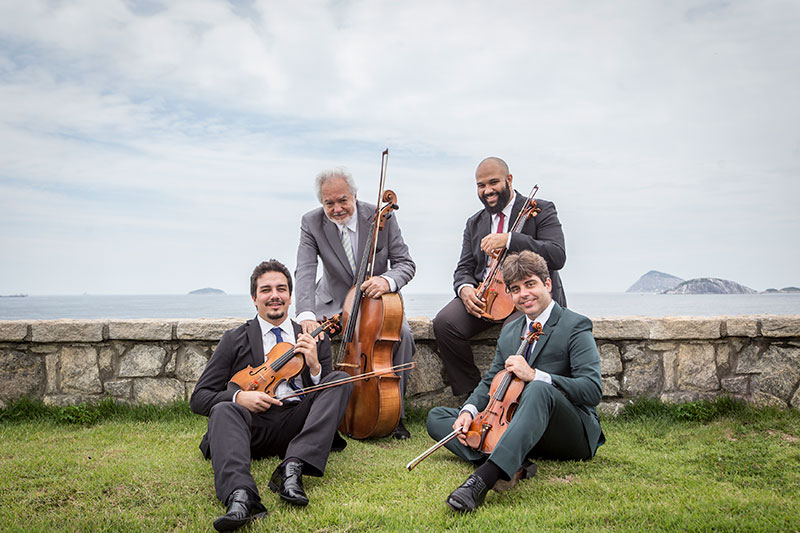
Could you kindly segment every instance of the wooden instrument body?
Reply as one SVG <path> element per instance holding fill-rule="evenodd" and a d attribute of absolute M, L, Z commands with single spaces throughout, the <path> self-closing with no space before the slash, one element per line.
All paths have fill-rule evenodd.
<path fill-rule="evenodd" d="M 403 305 L 401 296 L 396 293 L 386 293 L 377 299 L 363 297 L 355 286 L 347 294 L 343 309 L 352 309 L 354 297 L 361 297 L 354 336 L 346 346 L 344 360 L 337 366 L 352 376 L 391 368 L 394 343 L 399 342 L 403 320 Z M 356 439 L 387 437 L 397 425 L 400 419 L 402 404 L 400 377 L 393 371 L 383 375 L 355 382 L 353 390 L 339 430 Z M 344 311 L 342 322 L 346 323 L 352 318 Z"/>
<path fill-rule="evenodd" d="M 491 321 L 498 322 L 503 321 L 514 311 L 515 307 L 511 295 L 507 290 L 503 278 L 502 272 L 498 264 L 496 274 L 485 279 L 478 287 L 477 292 L 484 301 L 485 305 L 480 317 Z M 500 261 L 494 257 L 493 261 Z"/>
<path fill-rule="evenodd" d="M 302 354 L 295 352 L 281 365 L 278 361 L 295 347 L 289 342 L 282 342 L 275 345 L 266 356 L 265 363 L 255 368 L 249 365 L 235 374 L 230 380 L 238 385 L 245 391 L 261 391 L 275 397 L 275 390 L 280 383 L 293 379 L 302 372 L 305 362 Z"/>
<path fill-rule="evenodd" d="M 509 372 L 502 370 L 494 376 L 490 389 L 490 400 L 486 408 L 474 418 L 467 432 L 466 439 L 467 445 L 476 450 L 485 453 L 491 453 L 508 427 L 519 404 L 519 399 L 526 383 Z"/>

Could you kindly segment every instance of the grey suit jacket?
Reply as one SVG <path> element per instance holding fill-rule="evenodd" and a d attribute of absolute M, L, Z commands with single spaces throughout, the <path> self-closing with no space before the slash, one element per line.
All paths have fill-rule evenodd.
<path fill-rule="evenodd" d="M 542 210 L 534 217 L 529 217 L 521 232 L 512 234 L 509 251 L 516 252 L 527 249 L 541 255 L 547 263 L 552 284 L 552 298 L 562 306 L 566 306 L 566 298 L 558 270 L 564 266 L 566 260 L 565 241 L 561 226 L 554 204 L 546 200 L 537 200 L 537 206 Z M 454 273 L 454 289 L 456 293 L 461 285 L 468 284 L 477 287 L 482 279 L 488 263 L 488 256 L 480 248 L 481 239 L 493 231 L 491 227 L 491 215 L 483 208 L 467 220 L 463 235 L 461 255 Z M 515 190 L 516 195 L 511 214 L 509 226 L 513 225 L 527 198 Z"/>
<path fill-rule="evenodd" d="M 561 390 L 576 408 L 583 424 L 585 433 L 593 455 L 597 447 L 605 441 L 595 407 L 602 399 L 601 373 L 599 356 L 593 336 L 591 320 L 584 316 L 563 308 L 556 303 L 529 360 L 533 368 L 539 369 L 551 375 L 554 386 Z M 505 359 L 517 352 L 526 323 L 525 315 L 504 326 L 499 337 L 495 357 L 490 368 L 466 402 L 476 406 L 480 412 L 488 405 L 492 379 L 504 367 Z"/>
<path fill-rule="evenodd" d="M 354 285 L 356 273 L 352 271 L 344 251 L 337 226 L 327 218 L 321 206 L 302 216 L 295 274 L 296 314 L 311 311 L 319 318 L 340 312 L 348 291 Z M 396 284 L 398 290 L 407 284 L 415 274 L 416 266 L 403 239 L 395 214 L 391 214 L 378 236 L 374 264 L 374 274 L 390 277 Z M 357 201 L 358 239 L 356 261 L 357 268 L 365 250 L 371 222 L 376 205 Z M 316 280 L 318 257 L 322 260 L 323 272 L 320 279 Z"/>

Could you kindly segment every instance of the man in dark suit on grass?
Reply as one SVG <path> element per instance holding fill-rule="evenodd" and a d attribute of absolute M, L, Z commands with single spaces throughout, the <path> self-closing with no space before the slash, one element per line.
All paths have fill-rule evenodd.
<path fill-rule="evenodd" d="M 512 188 L 513 177 L 504 161 L 496 156 L 483 159 L 476 169 L 476 181 L 478 196 L 485 207 L 467 220 L 463 236 L 461 254 L 454 275 L 455 298 L 442 309 L 433 320 L 433 325 L 437 346 L 454 395 L 462 396 L 472 391 L 480 379 L 480 373 L 476 365 L 469 339 L 495 324 L 480 317 L 485 304 L 478 296 L 476 289 L 488 273 L 489 253 L 497 249 L 508 248 L 509 252 L 530 250 L 542 256 L 547 262 L 553 299 L 566 308 L 566 300 L 558 270 L 564 266 L 566 258 L 564 237 L 554 204 L 546 200 L 537 200 L 537 207 L 542 210 L 535 217 L 531 216 L 518 234 L 510 231 L 527 199 Z"/>
<path fill-rule="evenodd" d="M 602 398 L 600 362 L 589 319 L 560 306 L 551 297 L 552 284 L 546 263 L 542 257 L 527 250 L 509 256 L 504 263 L 504 281 L 512 295 L 515 307 L 524 315 L 504 325 L 498 340 L 496 354 L 491 367 L 460 410 L 446 407 L 436 407 L 429 412 L 427 423 L 429 435 L 437 441 L 454 430 L 458 431 L 458 439 L 449 441 L 446 445 L 452 452 L 479 466 L 467 480 L 449 495 L 445 502 L 457 512 L 473 511 L 482 504 L 489 489 L 506 490 L 535 471 L 535 466 L 527 462 L 527 457 L 542 457 L 565 460 L 585 460 L 593 457 L 598 446 L 605 442 L 595 407 Z M 487 455 L 467 446 L 466 434 L 474 418 L 488 406 L 490 388 L 495 375 L 502 370 L 508 371 L 525 383 L 519 398 L 519 404 L 510 422 L 491 453 Z M 526 332 L 537 329 L 537 323 L 544 328 L 541 337 L 521 355 L 515 355 Z"/>
<path fill-rule="evenodd" d="M 197 383 L 190 401 L 192 412 L 209 417 L 208 428 L 200 446 L 205 457 L 211 459 L 217 496 L 227 507 L 227 513 L 216 520 L 213 526 L 219 531 L 233 530 L 266 513 L 250 470 L 251 459 L 277 455 L 284 459 L 271 476 L 269 487 L 288 503 L 299 506 L 309 504 L 302 483 L 302 474 L 322 477 L 330 450 L 343 448 L 346 444 L 336 432 L 352 391 L 352 383 L 304 394 L 298 398 L 280 399 L 298 389 L 347 377 L 346 373 L 332 370 L 330 341 L 326 338 L 316 341 L 297 324 L 288 319 L 288 309 L 291 303 L 292 280 L 288 269 L 278 261 L 272 260 L 258 264 L 251 276 L 251 294 L 258 314 L 242 326 L 225 332 Z M 305 364 L 301 374 L 278 384 L 274 397 L 261 391 L 248 391 L 229 381 L 237 372 L 249 366 L 256 368 L 266 361 L 265 355 L 280 342 L 295 344 L 295 353 L 302 355 Z"/>
<path fill-rule="evenodd" d="M 357 200 L 355 181 L 343 167 L 321 172 L 317 177 L 315 184 L 318 198 L 322 206 L 307 213 L 302 217 L 295 273 L 298 297 L 296 302 L 297 318 L 306 332 L 311 331 L 322 317 L 340 313 L 348 291 L 354 286 L 360 260 L 367 247 L 371 221 L 376 209 L 375 205 Z M 414 277 L 416 266 L 403 239 L 396 215 L 392 214 L 386 221 L 384 229 L 379 232 L 374 260 L 374 275 L 362 284 L 361 289 L 367 298 L 380 298 L 384 293 L 397 292 Z M 412 333 L 404 315 L 399 343 L 394 344 L 392 364 L 397 365 L 411 362 L 415 349 Z M 403 411 L 398 425 L 392 436 L 405 440 L 411 436 L 402 422 Z M 406 387 L 408 372 L 399 372 L 401 402 Z M 322 263 L 322 277 L 317 281 L 318 258 Z"/>

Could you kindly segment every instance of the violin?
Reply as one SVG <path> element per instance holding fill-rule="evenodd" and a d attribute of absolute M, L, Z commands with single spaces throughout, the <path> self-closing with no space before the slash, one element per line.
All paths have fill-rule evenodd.
<path fill-rule="evenodd" d="M 287 342 L 282 342 L 277 344 L 266 354 L 264 363 L 254 368 L 249 365 L 235 374 L 229 381 L 236 384 L 244 391 L 262 391 L 274 397 L 277 386 L 281 383 L 293 379 L 302 372 L 305 362 L 303 355 L 295 351 L 295 346 Z M 321 333 L 325 331 L 331 338 L 341 331 L 340 315 L 336 315 L 321 323 L 310 335 L 314 338 Z"/>
<path fill-rule="evenodd" d="M 350 437 L 358 439 L 387 436 L 394 430 L 400 419 L 403 398 L 400 389 L 400 376 L 391 371 L 383 372 L 392 368 L 393 343 L 399 342 L 403 320 L 403 302 L 399 293 L 386 293 L 377 299 L 365 297 L 359 287 L 373 274 L 375 252 L 379 233 L 383 228 L 388 217 L 398 208 L 394 191 L 384 189 L 385 174 L 388 155 L 388 149 L 382 153 L 380 188 L 376 210 L 367 240 L 368 244 L 363 253 L 354 285 L 347 294 L 343 305 L 342 318 L 345 324 L 338 354 L 336 367 L 354 376 L 380 372 L 377 377 L 364 379 L 355 383 L 340 429 Z"/>
<path fill-rule="evenodd" d="M 509 251 L 505 247 L 499 250 L 492 251 L 490 255 L 489 273 L 476 290 L 477 295 L 485 304 L 480 317 L 495 322 L 505 320 L 514 310 L 514 305 L 511 296 L 506 290 L 502 275 L 502 265 Z M 538 185 L 534 185 L 510 232 L 521 232 L 529 217 L 537 215 L 541 211 L 533 197 L 538 191 Z"/>
<path fill-rule="evenodd" d="M 490 400 L 486 408 L 473 419 L 466 433 L 466 442 L 469 447 L 484 453 L 491 453 L 507 428 L 519 404 L 519 399 L 526 384 L 512 373 L 502 370 L 494 376 L 490 389 Z M 458 436 L 464 428 L 457 428 L 407 464 L 406 468 L 410 471 L 439 448 Z M 532 330 L 525 335 L 521 337 L 522 341 L 515 355 L 522 355 L 528 345 L 537 340 L 543 333 L 541 324 L 537 322 Z"/>

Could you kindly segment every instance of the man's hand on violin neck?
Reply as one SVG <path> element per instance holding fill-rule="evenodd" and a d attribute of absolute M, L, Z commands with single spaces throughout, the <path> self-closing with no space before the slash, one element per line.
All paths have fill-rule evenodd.
<path fill-rule="evenodd" d="M 381 297 L 384 294 L 390 291 L 390 286 L 388 281 L 384 278 L 380 276 L 373 276 L 364 282 L 361 286 L 362 292 L 368 297 L 376 299 Z"/>
<path fill-rule="evenodd" d="M 535 369 L 531 368 L 524 357 L 517 355 L 512 355 L 507 358 L 505 362 L 505 370 L 512 373 L 521 380 L 526 383 L 532 381 L 535 377 Z"/>
<path fill-rule="evenodd" d="M 282 405 L 281 401 L 276 399 L 261 391 L 240 391 L 236 396 L 236 403 L 243 406 L 250 411 L 256 413 L 265 411 L 273 405 Z"/>
<path fill-rule="evenodd" d="M 485 305 L 485 303 L 478 297 L 476 288 L 469 286 L 464 286 L 459 293 L 461 299 L 467 312 L 473 316 L 480 317 Z"/>
<path fill-rule="evenodd" d="M 318 375 L 321 369 L 318 358 L 315 340 L 307 333 L 301 333 L 298 337 L 295 346 L 295 351 L 303 355 L 305 362 L 309 369 L 311 375 Z"/>
<path fill-rule="evenodd" d="M 320 325 L 318 322 L 311 320 L 305 320 L 300 323 L 302 329 L 302 333 L 310 334 Z M 319 341 L 323 340 L 324 336 L 324 332 L 320 332 L 316 338 Z"/>
<path fill-rule="evenodd" d="M 508 241 L 508 233 L 490 233 L 481 240 L 481 250 L 488 254 L 495 250 L 505 248 Z"/>

